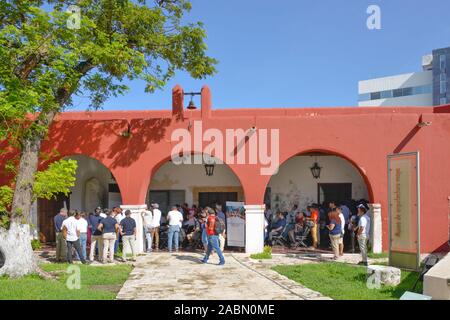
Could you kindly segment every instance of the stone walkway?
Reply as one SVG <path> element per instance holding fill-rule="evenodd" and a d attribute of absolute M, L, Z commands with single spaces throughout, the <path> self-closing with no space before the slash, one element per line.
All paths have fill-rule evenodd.
<path fill-rule="evenodd" d="M 308 299 L 330 299 L 270 270 L 270 266 L 276 263 L 277 258 L 265 266 L 261 263 L 257 265 L 245 254 L 225 254 L 226 266 L 217 266 L 218 259 L 216 255 L 212 256 L 208 264 L 200 264 L 202 255 L 198 253 L 179 253 L 175 254 L 163 253 L 153 253 L 138 257 L 135 267 L 119 293 L 116 299 L 125 300 L 133 299 L 146 300 L 160 299 L 181 300 L 195 300 L 199 299 L 212 300 L 218 299 L 223 300 L 271 299 L 282 300 L 293 299 L 297 300 Z M 310 261 L 292 258 L 292 263 L 310 263 Z"/>

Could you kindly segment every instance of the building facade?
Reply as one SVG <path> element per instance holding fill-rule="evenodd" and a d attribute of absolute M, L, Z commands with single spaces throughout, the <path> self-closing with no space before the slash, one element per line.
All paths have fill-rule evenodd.
<path fill-rule="evenodd" d="M 450 62 L 450 47 L 433 50 L 432 54 L 422 57 L 422 67 L 423 71 L 419 72 L 391 76 L 361 81 L 358 84 L 358 105 L 370 107 L 389 106 L 431 106 L 444 105 L 450 102 L 449 73 L 447 67 Z"/>
<path fill-rule="evenodd" d="M 206 86 L 201 89 L 201 109 L 186 110 L 183 89 L 177 85 L 173 90 L 172 110 L 135 111 L 66 112 L 58 116 L 50 129 L 48 139 L 43 143 L 42 150 L 54 157 L 41 163 L 39 168 L 45 168 L 51 161 L 63 158 L 72 158 L 78 161 L 77 181 L 69 197 L 61 196 L 52 201 L 40 200 L 35 204 L 35 219 L 39 230 L 51 242 L 53 217 L 63 204 L 73 209 L 92 211 L 97 205 L 110 207 L 118 205 L 131 210 L 141 227 L 139 212 L 151 201 L 161 203 L 164 212 L 172 204 L 185 202 L 204 205 L 228 200 L 245 202 L 246 210 L 246 252 L 260 252 L 263 246 L 264 212 L 265 204 L 270 203 L 273 209 L 288 210 L 296 203 L 302 210 L 307 204 L 343 199 L 365 199 L 371 204 L 374 224 L 372 237 L 375 251 L 388 250 L 388 192 L 387 155 L 419 151 L 421 159 L 420 171 L 421 213 L 421 251 L 448 250 L 450 197 L 450 163 L 450 106 L 430 107 L 331 108 L 265 109 L 212 109 L 211 91 Z M 231 163 L 226 160 L 230 153 L 214 154 L 224 164 L 216 164 L 213 175 L 206 175 L 204 163 L 175 165 L 172 158 L 177 143 L 173 135 L 180 129 L 191 133 L 188 153 L 196 155 L 210 152 L 204 148 L 208 145 L 207 129 L 212 129 L 225 136 L 229 129 L 245 132 L 244 136 L 232 138 L 237 148 L 249 149 L 252 143 L 246 137 L 250 131 L 261 137 L 263 133 L 278 132 L 278 140 L 267 137 L 268 148 L 275 156 L 280 169 L 272 174 L 261 174 L 268 161 L 251 162 L 251 153 L 247 152 L 244 161 Z M 320 178 L 314 179 L 310 169 L 316 161 L 321 168 Z M 13 153 L 0 153 L 0 163 L 3 167 Z M 199 124 L 204 133 L 200 142 L 196 138 Z M 8 183 L 9 177 L 4 174 L 0 176 L 0 184 Z M 139 249 L 143 249 L 142 229 L 138 226 L 138 236 L 142 239 Z"/>

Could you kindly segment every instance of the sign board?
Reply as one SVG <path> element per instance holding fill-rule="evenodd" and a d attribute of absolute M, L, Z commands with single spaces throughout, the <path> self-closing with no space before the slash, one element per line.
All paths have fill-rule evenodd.
<path fill-rule="evenodd" d="M 243 202 L 232 202 L 226 201 L 226 211 L 227 223 L 226 230 L 227 242 L 227 246 L 241 247 L 245 247 L 245 210 Z"/>
<path fill-rule="evenodd" d="M 389 265 L 406 269 L 418 270 L 420 266 L 420 177 L 419 152 L 398 154 L 388 156 L 388 200 L 389 218 L 388 222 L 389 232 Z"/>

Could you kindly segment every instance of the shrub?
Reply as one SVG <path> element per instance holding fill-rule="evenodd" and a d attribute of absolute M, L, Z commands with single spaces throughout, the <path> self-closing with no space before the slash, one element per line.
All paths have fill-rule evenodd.
<path fill-rule="evenodd" d="M 268 246 L 265 246 L 262 253 L 254 254 L 250 255 L 250 258 L 259 260 L 260 259 L 272 259 L 272 247 Z"/>
<path fill-rule="evenodd" d="M 37 250 L 42 248 L 42 245 L 39 239 L 33 239 L 32 241 L 31 239 L 31 244 L 33 251 Z"/>

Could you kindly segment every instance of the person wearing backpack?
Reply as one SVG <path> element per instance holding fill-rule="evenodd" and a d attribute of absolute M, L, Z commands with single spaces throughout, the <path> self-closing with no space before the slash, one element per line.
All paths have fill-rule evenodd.
<path fill-rule="evenodd" d="M 218 255 L 220 260 L 219 265 L 224 265 L 225 261 L 224 257 L 219 245 L 219 235 L 223 233 L 224 229 L 224 222 L 219 219 L 216 215 L 215 210 L 208 208 L 209 215 L 207 219 L 206 226 L 206 230 L 208 238 L 208 245 L 207 250 L 205 256 L 202 260 L 202 263 L 207 263 L 207 262 L 213 249 Z"/>

